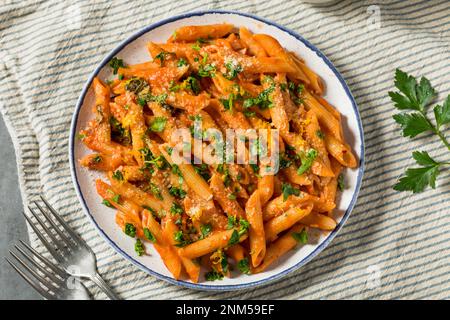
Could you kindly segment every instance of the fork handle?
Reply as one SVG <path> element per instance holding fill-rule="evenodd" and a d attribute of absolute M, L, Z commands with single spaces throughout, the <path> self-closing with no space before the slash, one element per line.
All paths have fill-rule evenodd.
<path fill-rule="evenodd" d="M 112 290 L 109 286 L 102 278 L 98 273 L 97 271 L 90 279 L 99 286 L 100 289 L 112 300 L 120 300 L 120 299 Z"/>

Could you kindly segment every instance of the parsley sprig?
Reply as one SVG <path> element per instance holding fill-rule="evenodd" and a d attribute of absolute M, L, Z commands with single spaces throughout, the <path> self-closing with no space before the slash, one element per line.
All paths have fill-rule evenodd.
<path fill-rule="evenodd" d="M 395 85 L 399 92 L 388 92 L 395 107 L 403 112 L 393 116 L 394 120 L 401 126 L 403 136 L 413 138 L 418 135 L 425 132 L 430 132 L 438 136 L 444 145 L 450 150 L 450 144 L 447 140 L 442 130 L 442 127 L 450 123 L 450 94 L 445 100 L 443 105 L 436 105 L 433 109 L 435 120 L 435 124 L 430 120 L 427 114 L 427 107 L 437 95 L 435 90 L 428 79 L 423 76 L 418 83 L 416 78 L 397 68 L 395 75 Z M 434 190 L 436 183 L 436 179 L 442 166 L 450 165 L 450 162 L 440 162 L 435 160 L 425 151 L 416 151 L 412 153 L 412 157 L 420 167 L 407 169 L 404 176 L 400 178 L 394 189 L 398 191 L 410 191 L 417 193 L 424 191 L 427 186 L 431 186 Z"/>

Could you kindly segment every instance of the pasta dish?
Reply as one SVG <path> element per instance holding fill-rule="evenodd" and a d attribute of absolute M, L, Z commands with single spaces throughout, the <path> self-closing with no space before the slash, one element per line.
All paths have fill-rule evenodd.
<path fill-rule="evenodd" d="M 325 89 L 321 80 L 296 53 L 285 50 L 275 38 L 265 34 L 254 34 L 244 27 L 238 28 L 229 24 L 187 26 L 177 29 L 165 43 L 148 42 L 149 61 L 132 65 L 115 56 L 109 63 L 113 75 L 110 80 L 94 78 L 92 85 L 96 100 L 92 107 L 93 118 L 78 136 L 93 153 L 79 160 L 81 165 L 89 169 L 104 172 L 105 178 L 96 180 L 96 189 L 104 205 L 116 209 L 115 222 L 127 236 L 134 238 L 136 255 L 146 255 L 148 245 L 152 244 L 175 279 L 189 279 L 194 282 L 202 281 L 201 269 L 207 270 L 203 277 L 208 281 L 219 280 L 237 273 L 252 274 L 263 272 L 282 256 L 295 247 L 307 245 L 311 227 L 327 233 L 337 227 L 333 212 L 336 206 L 336 193 L 344 188 L 343 167 L 355 168 L 358 162 L 343 137 L 340 113 L 322 97 Z"/>

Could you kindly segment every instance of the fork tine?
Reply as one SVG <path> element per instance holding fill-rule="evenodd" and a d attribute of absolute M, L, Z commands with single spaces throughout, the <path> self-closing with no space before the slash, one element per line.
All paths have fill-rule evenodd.
<path fill-rule="evenodd" d="M 60 286 L 65 284 L 64 280 L 60 279 L 54 275 L 52 274 L 40 264 L 29 256 L 20 246 L 16 245 L 15 244 L 15 248 L 32 264 L 38 269 L 47 277 L 56 284 Z"/>
<path fill-rule="evenodd" d="M 42 195 L 40 195 L 41 200 L 45 203 L 47 208 L 48 208 L 52 215 L 60 224 L 69 234 L 76 243 L 81 246 L 87 246 L 82 238 L 75 232 L 73 230 L 62 218 L 56 211 Z"/>
<path fill-rule="evenodd" d="M 55 259 L 60 262 L 64 261 L 64 259 L 47 240 L 41 233 L 37 228 L 35 225 L 27 215 L 23 212 L 23 214 L 29 225 L 30 225 L 41 241 Z"/>
<path fill-rule="evenodd" d="M 45 233 L 49 236 L 51 240 L 58 248 L 61 252 L 65 252 L 67 253 L 66 249 L 61 245 L 60 241 L 56 238 L 51 230 L 47 227 L 45 223 L 33 209 L 29 206 L 28 207 L 29 209 L 36 220 L 43 229 Z"/>
<path fill-rule="evenodd" d="M 34 201 L 34 203 L 42 214 L 49 222 L 61 238 L 65 243 L 68 246 L 72 248 L 74 248 L 74 244 L 60 229 L 51 218 L 47 212 L 41 207 L 37 201 Z"/>
<path fill-rule="evenodd" d="M 56 266 L 49 260 L 39 253 L 34 249 L 26 243 L 21 240 L 19 240 L 22 246 L 26 248 L 32 255 L 40 260 L 44 265 L 50 269 L 62 278 L 64 278 L 68 276 L 68 274 L 64 271 L 58 267 Z"/>
<path fill-rule="evenodd" d="M 7 258 L 5 258 L 5 259 L 16 272 L 43 297 L 48 300 L 53 300 L 56 298 L 46 290 L 40 286 L 41 285 L 27 275 L 26 273 L 21 270 L 19 266 L 12 262 Z"/>

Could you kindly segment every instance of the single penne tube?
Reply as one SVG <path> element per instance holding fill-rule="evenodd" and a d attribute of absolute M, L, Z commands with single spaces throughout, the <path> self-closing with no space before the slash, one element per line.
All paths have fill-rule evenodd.
<path fill-rule="evenodd" d="M 149 230 L 156 240 L 154 246 L 157 251 L 160 255 L 164 263 L 175 279 L 179 279 L 181 275 L 182 271 L 182 264 L 181 259 L 178 255 L 175 248 L 173 247 L 165 236 L 158 222 L 154 218 L 152 214 L 147 210 L 142 210 L 143 222 L 143 226 Z"/>
<path fill-rule="evenodd" d="M 219 204 L 225 212 L 227 212 L 228 216 L 233 216 L 237 218 L 244 218 L 245 216 L 244 211 L 237 201 L 237 200 L 228 196 L 232 193 L 225 186 L 223 181 L 219 174 L 214 173 L 210 180 L 210 189 L 212 190 L 214 198 Z"/>
<path fill-rule="evenodd" d="M 287 168 L 283 169 L 283 172 L 286 178 L 291 182 L 302 186 L 310 185 L 313 183 L 306 172 L 300 175 L 298 175 L 297 171 L 297 167 L 293 165 L 292 165 Z"/>
<path fill-rule="evenodd" d="M 239 244 L 236 244 L 232 246 L 225 249 L 227 255 L 232 258 L 235 262 L 238 262 L 245 258 L 245 250 L 243 246 Z"/>
<path fill-rule="evenodd" d="M 313 208 L 313 204 L 307 204 L 307 205 L 300 207 L 291 208 L 281 215 L 275 217 L 268 221 L 264 225 L 264 230 L 266 238 L 269 242 L 273 241 L 277 238 L 279 233 L 288 229 L 298 222 L 303 218 L 310 214 L 310 213 Z"/>
<path fill-rule="evenodd" d="M 100 179 L 96 179 L 96 189 L 98 193 L 104 200 L 108 201 L 109 205 L 114 207 L 118 210 L 124 213 L 129 221 L 136 227 L 142 227 L 140 215 L 141 208 L 130 200 L 124 197 L 117 192 L 114 187 L 109 185 Z"/>
<path fill-rule="evenodd" d="M 105 86 L 97 77 L 95 77 L 92 84 L 95 95 L 95 105 L 93 106 L 93 110 L 96 115 L 96 135 L 98 140 L 102 143 L 109 143 L 111 140 L 111 130 L 109 122 L 110 114 L 110 92 L 109 87 Z"/>
<path fill-rule="evenodd" d="M 319 103 L 315 97 L 306 90 L 304 90 L 302 94 L 303 100 L 308 110 L 313 110 L 315 114 L 318 119 L 320 126 L 325 129 L 331 134 L 339 141 L 342 141 L 343 138 L 341 134 L 340 125 L 339 121 L 324 107 Z"/>
<path fill-rule="evenodd" d="M 244 44 L 246 48 L 248 48 L 250 54 L 255 56 L 258 57 L 265 57 L 268 55 L 267 54 L 262 46 L 254 39 L 252 34 L 247 28 L 243 27 L 242 26 L 239 30 L 239 35 L 241 40 Z"/>
<path fill-rule="evenodd" d="M 184 180 L 189 187 L 201 197 L 206 200 L 209 200 L 213 198 L 212 192 L 209 186 L 201 176 L 195 171 L 194 167 L 190 164 L 181 163 L 178 166 L 182 174 Z M 169 146 L 166 144 L 161 144 L 159 148 L 161 152 L 169 163 L 173 165 L 173 162 L 171 157 L 168 153 L 166 149 Z"/>
<path fill-rule="evenodd" d="M 299 80 L 308 85 L 310 81 L 303 71 L 295 62 L 292 58 L 285 50 L 276 39 L 269 35 L 265 34 L 254 34 L 253 37 L 264 49 L 270 57 L 276 57 L 281 59 L 291 66 L 294 71 L 286 71 L 286 73 L 289 73 L 289 77 Z"/>
<path fill-rule="evenodd" d="M 354 168 L 358 165 L 355 157 L 352 152 L 348 144 L 342 142 L 337 139 L 331 134 L 325 130 L 325 136 L 324 138 L 326 147 L 329 153 L 341 164 L 346 167 Z"/>
<path fill-rule="evenodd" d="M 144 163 L 144 159 L 141 150 L 145 148 L 145 143 L 144 139 L 147 128 L 143 112 L 143 108 L 134 103 L 130 96 L 130 98 L 127 104 L 129 107 L 129 111 L 127 117 L 130 122 L 130 129 L 132 140 L 132 144 L 133 154 L 138 164 L 142 167 Z"/>
<path fill-rule="evenodd" d="M 249 232 L 250 254 L 251 260 L 254 267 L 258 266 L 262 261 L 264 257 L 266 250 L 266 244 L 265 231 L 262 214 L 261 207 L 261 202 L 259 190 L 257 189 L 250 197 L 246 205 L 245 211 L 246 217 L 250 225 Z"/>
<path fill-rule="evenodd" d="M 312 228 L 316 228 L 327 231 L 331 231 L 335 229 L 337 224 L 335 220 L 329 216 L 328 215 L 320 214 L 315 212 L 311 212 L 310 214 L 304 217 L 300 220 L 301 223 Z"/>
<path fill-rule="evenodd" d="M 90 154 L 81 159 L 80 162 L 81 165 L 88 168 L 92 170 L 107 171 L 112 171 L 119 167 L 123 162 L 121 158 L 114 155 L 96 154 Z"/>
<path fill-rule="evenodd" d="M 208 39 L 221 38 L 232 32 L 234 28 L 234 26 L 230 24 L 222 23 L 224 24 L 201 25 L 191 26 L 184 26 L 177 29 L 168 40 L 168 42 L 194 42 L 200 39 Z"/>
<path fill-rule="evenodd" d="M 302 193 L 298 196 L 290 195 L 285 201 L 283 194 L 269 201 L 267 205 L 263 209 L 263 217 L 264 221 L 268 221 L 273 218 L 280 215 L 291 208 L 299 206 L 306 203 L 313 203 L 315 211 L 323 212 L 327 212 L 335 208 L 335 203 L 324 202 L 324 199 L 305 193 Z"/>
<path fill-rule="evenodd" d="M 258 184 L 257 188 L 259 192 L 260 200 L 260 205 L 263 206 L 272 198 L 274 190 L 274 176 L 272 175 L 265 175 L 258 179 Z"/>
<path fill-rule="evenodd" d="M 310 144 L 318 153 L 318 155 L 311 168 L 311 172 L 319 176 L 330 177 L 334 177 L 334 173 L 331 168 L 330 162 L 328 156 L 328 152 L 326 148 L 324 138 L 324 134 L 319 125 L 317 117 L 314 111 L 312 109 L 307 112 L 307 121 L 305 127 L 305 135 L 307 140 Z"/>
<path fill-rule="evenodd" d="M 202 110 L 206 108 L 210 104 L 210 100 L 207 95 L 203 93 L 196 96 L 187 93 L 183 91 L 179 92 L 170 93 L 167 98 L 167 102 L 173 107 L 187 111 L 190 114 L 198 114 Z"/>
<path fill-rule="evenodd" d="M 295 247 L 298 243 L 293 236 L 293 233 L 297 233 L 302 231 L 306 227 L 298 224 L 293 226 L 289 231 L 275 241 L 270 244 L 267 248 L 265 257 L 262 263 L 257 267 L 252 269 L 253 274 L 261 272 L 265 270 L 277 260 L 282 256 Z"/>
<path fill-rule="evenodd" d="M 162 232 L 165 237 L 172 246 L 178 245 L 174 238 L 175 233 L 179 231 L 179 227 L 175 223 L 176 216 L 175 218 L 173 215 L 166 214 L 162 219 L 163 221 L 161 225 L 162 227 Z M 200 265 L 188 258 L 180 257 L 182 263 L 189 277 L 194 283 L 198 282 L 200 271 Z"/>
<path fill-rule="evenodd" d="M 304 61 L 300 60 L 294 53 L 290 52 L 289 55 L 294 62 L 299 67 L 309 80 L 309 85 L 313 92 L 319 95 L 322 95 L 324 91 L 324 85 L 322 79 L 305 64 Z"/>
<path fill-rule="evenodd" d="M 108 175 L 111 185 L 118 193 L 131 200 L 135 203 L 142 207 L 150 207 L 158 212 L 164 208 L 164 203 L 153 195 L 146 192 L 130 183 L 126 181 L 119 181 L 113 177 L 113 172 L 109 172 Z"/>
<path fill-rule="evenodd" d="M 215 231 L 209 236 L 201 240 L 195 242 L 179 249 L 178 250 L 180 256 L 192 259 L 194 259 L 202 256 L 217 250 L 225 248 L 229 246 L 229 242 L 234 232 L 238 232 L 238 229 L 229 229 L 231 230 L 219 231 Z M 240 242 L 244 241 L 248 237 L 247 233 L 240 236 L 239 241 Z"/>

